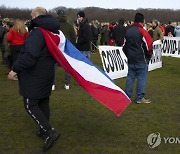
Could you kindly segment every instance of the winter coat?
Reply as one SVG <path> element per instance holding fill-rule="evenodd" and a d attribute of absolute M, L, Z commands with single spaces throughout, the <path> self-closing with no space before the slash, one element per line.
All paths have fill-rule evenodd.
<path fill-rule="evenodd" d="M 102 28 L 101 33 L 101 37 L 100 42 L 102 43 L 107 42 L 108 44 L 109 40 L 109 35 L 108 26 L 106 25 L 105 24 Z"/>
<path fill-rule="evenodd" d="M 169 36 L 169 34 L 173 36 L 175 36 L 174 31 L 174 27 L 170 25 L 168 25 L 167 27 L 166 25 L 165 32 L 165 36 Z"/>
<path fill-rule="evenodd" d="M 85 19 L 85 20 L 81 22 L 79 26 L 77 42 L 76 47 L 81 51 L 90 51 L 91 49 L 91 29 L 87 19 Z"/>
<path fill-rule="evenodd" d="M 60 29 L 64 34 L 66 38 L 70 41 L 71 41 L 71 43 L 75 44 L 76 36 L 75 31 L 73 27 L 74 26 L 70 24 L 67 20 L 66 16 L 59 15 L 58 18 L 58 20 L 60 24 Z"/>
<path fill-rule="evenodd" d="M 134 23 L 127 31 L 125 38 L 125 45 L 123 46 L 123 50 L 126 56 L 127 56 L 128 62 L 130 64 L 139 64 L 143 63 L 144 64 L 148 64 L 152 53 L 152 47 L 153 41 L 151 37 L 147 31 L 142 28 L 144 27 L 137 23 Z"/>
<path fill-rule="evenodd" d="M 7 35 L 7 41 L 11 43 L 11 45 L 23 45 L 26 38 L 27 38 L 28 34 L 28 32 L 27 32 L 23 35 L 17 32 L 13 31 L 13 30 L 11 27 Z"/>
<path fill-rule="evenodd" d="M 91 26 L 91 31 L 92 37 L 92 41 L 97 41 L 98 39 L 98 28 L 97 28 L 92 25 Z"/>
<path fill-rule="evenodd" d="M 154 28 L 153 31 L 153 39 L 154 41 L 159 40 L 161 40 L 162 42 L 163 38 L 163 34 L 161 28 L 158 26 Z"/>
<path fill-rule="evenodd" d="M 118 46 L 122 46 L 124 44 L 124 40 L 126 32 L 126 27 L 123 27 L 125 26 L 118 24 L 120 25 L 118 25 L 114 28 L 113 35 L 114 41 L 115 39 L 115 44 Z"/>
<path fill-rule="evenodd" d="M 40 27 L 50 31 L 54 33 L 58 33 L 58 30 L 60 26 L 59 23 L 53 16 L 49 15 L 41 15 L 34 19 L 33 19 L 31 24 L 32 30 L 29 34 L 22 48 L 19 56 L 17 60 L 17 61 L 14 62 L 13 67 L 13 71 L 18 73 L 20 95 L 21 95 L 27 98 L 34 99 L 40 99 L 44 98 L 49 97 L 51 93 L 51 89 L 54 79 L 54 67 L 55 61 L 48 50 L 44 37 L 41 31 L 37 28 L 35 27 Z"/>

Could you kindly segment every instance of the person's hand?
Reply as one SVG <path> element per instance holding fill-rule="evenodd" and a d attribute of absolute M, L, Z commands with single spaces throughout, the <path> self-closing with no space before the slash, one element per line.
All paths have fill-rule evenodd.
<path fill-rule="evenodd" d="M 17 73 L 11 70 L 8 75 L 8 79 L 13 80 L 17 80 Z"/>

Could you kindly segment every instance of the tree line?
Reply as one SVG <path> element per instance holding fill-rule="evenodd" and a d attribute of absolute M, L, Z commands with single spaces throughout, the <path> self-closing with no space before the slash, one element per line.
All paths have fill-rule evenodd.
<path fill-rule="evenodd" d="M 130 10 L 124 9 L 107 9 L 96 7 L 77 8 L 77 9 L 72 8 L 68 8 L 59 6 L 49 11 L 53 14 L 55 15 L 57 10 L 60 9 L 61 9 L 65 10 L 69 20 L 72 22 L 76 19 L 76 15 L 78 11 L 83 10 L 84 10 L 89 21 L 96 20 L 96 19 L 101 22 L 115 22 L 119 20 L 121 18 L 123 18 L 128 21 L 133 21 L 135 13 L 139 12 L 145 15 L 146 22 L 149 22 L 153 20 L 154 19 L 156 19 L 163 23 L 168 23 L 169 21 L 178 22 L 180 21 L 180 8 L 179 10 L 165 9 L 146 9 L 140 8 L 135 10 L 129 9 Z M 6 17 L 10 18 L 17 19 L 17 18 L 26 20 L 31 18 L 30 16 L 31 10 L 29 9 L 9 8 L 8 8 L 4 6 L 0 6 L 0 14 L 2 18 L 6 18 Z"/>

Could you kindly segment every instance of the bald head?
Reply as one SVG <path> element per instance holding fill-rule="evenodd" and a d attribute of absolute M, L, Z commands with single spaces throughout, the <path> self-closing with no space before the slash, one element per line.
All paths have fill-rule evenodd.
<path fill-rule="evenodd" d="M 31 13 L 31 15 L 32 19 L 33 19 L 39 16 L 40 15 L 44 15 L 48 12 L 47 11 L 45 8 L 41 7 L 37 7 L 33 9 Z"/>

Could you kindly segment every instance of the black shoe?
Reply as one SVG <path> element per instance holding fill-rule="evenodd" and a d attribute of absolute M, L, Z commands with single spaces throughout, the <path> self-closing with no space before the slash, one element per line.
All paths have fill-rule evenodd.
<path fill-rule="evenodd" d="M 36 133 L 36 136 L 42 138 L 42 139 L 46 139 L 46 137 L 45 132 L 43 132 L 40 130 L 39 129 Z"/>
<path fill-rule="evenodd" d="M 59 137 L 60 136 L 59 133 L 54 130 L 51 130 L 47 132 L 47 136 L 45 140 L 45 145 L 44 143 L 43 149 L 44 151 L 48 150 Z"/>

